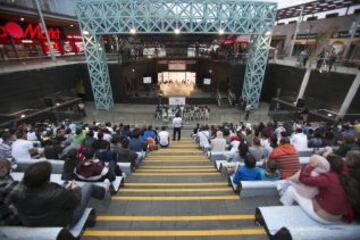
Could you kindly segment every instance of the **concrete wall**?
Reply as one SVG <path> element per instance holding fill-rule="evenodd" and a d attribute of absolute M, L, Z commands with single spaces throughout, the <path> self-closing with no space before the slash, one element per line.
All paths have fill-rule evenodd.
<path fill-rule="evenodd" d="M 85 99 L 89 101 L 93 100 L 91 87 L 86 64 L 75 64 L 66 66 L 37 70 L 20 72 L 0 75 L 1 88 L 0 103 L 0 113 L 11 112 L 26 108 L 44 107 L 43 98 L 47 96 L 57 95 L 62 96 L 75 94 L 75 86 L 78 81 L 82 80 L 86 91 Z M 342 74 L 336 73 L 321 73 L 313 71 L 307 88 L 304 96 L 310 106 L 316 108 L 325 108 L 337 112 L 341 105 L 352 82 L 355 78 L 355 75 Z M 270 102 L 272 97 L 276 96 L 277 89 L 281 88 L 280 98 L 291 101 L 295 99 L 300 87 L 304 73 L 304 69 L 280 65 L 270 64 L 267 68 L 263 89 L 262 90 L 261 101 Z M 113 93 L 114 102 L 127 102 L 129 97 L 126 91 L 126 87 L 127 81 L 131 81 L 135 78 L 139 78 L 145 75 L 152 75 L 155 79 L 157 71 L 167 71 L 167 66 L 155 64 L 155 60 L 150 59 L 143 62 L 139 62 L 135 64 L 136 71 L 131 76 L 134 65 L 126 64 L 122 65 L 114 64 L 109 64 L 109 71 Z M 217 84 L 224 90 L 229 86 L 235 94 L 240 94 L 244 79 L 245 65 L 234 65 L 222 62 L 212 62 L 207 59 L 202 59 L 196 64 L 189 66 L 188 70 L 197 72 L 200 83 L 205 75 L 207 78 L 209 69 L 213 70 L 213 78 L 220 82 L 213 81 L 213 86 L 215 90 Z M 360 90 L 359 90 L 349 110 L 352 113 L 360 113 Z"/>

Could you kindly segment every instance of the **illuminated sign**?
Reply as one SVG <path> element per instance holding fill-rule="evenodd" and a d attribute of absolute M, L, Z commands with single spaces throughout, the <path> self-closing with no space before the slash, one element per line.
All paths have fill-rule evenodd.
<path fill-rule="evenodd" d="M 41 28 L 40 24 L 28 24 L 25 28 L 21 27 L 18 23 L 14 22 L 7 22 L 7 23 L 1 26 L 0 27 L 0 38 L 6 38 L 10 37 L 16 39 L 37 39 L 44 40 L 47 38 L 46 37 Z M 59 40 L 60 38 L 60 29 L 58 28 L 48 28 L 48 32 L 50 39 Z"/>

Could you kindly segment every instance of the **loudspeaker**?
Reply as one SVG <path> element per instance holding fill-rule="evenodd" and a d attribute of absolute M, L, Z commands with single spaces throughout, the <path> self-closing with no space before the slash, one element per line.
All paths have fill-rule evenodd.
<path fill-rule="evenodd" d="M 297 100 L 296 107 L 299 108 L 304 108 L 305 106 L 305 100 L 300 98 Z"/>

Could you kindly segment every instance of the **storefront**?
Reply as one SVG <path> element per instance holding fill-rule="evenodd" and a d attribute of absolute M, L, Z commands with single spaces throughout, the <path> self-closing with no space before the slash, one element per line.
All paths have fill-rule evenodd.
<path fill-rule="evenodd" d="M 0 59 L 32 58 L 47 56 L 49 55 L 49 46 L 40 24 L 35 22 L 30 22 L 6 20 L 0 20 Z M 72 30 L 70 31 L 63 26 L 49 25 L 47 27 L 49 38 L 56 55 L 59 56 L 81 54 L 84 50 L 80 32 Z"/>

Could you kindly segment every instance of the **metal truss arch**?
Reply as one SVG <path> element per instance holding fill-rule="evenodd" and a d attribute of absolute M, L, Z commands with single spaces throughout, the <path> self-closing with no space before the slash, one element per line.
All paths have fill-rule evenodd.
<path fill-rule="evenodd" d="M 180 30 L 182 34 L 218 34 L 220 30 L 225 34 L 252 35 L 253 44 L 246 70 L 243 95 L 255 108 L 259 100 L 261 88 L 266 66 L 269 47 L 268 40 L 273 27 L 276 15 L 277 4 L 268 2 L 239 0 L 79 0 L 76 10 L 85 46 L 85 52 L 96 105 L 100 109 L 110 109 L 113 104 L 110 82 L 105 55 L 99 35 L 110 34 L 128 34 L 132 28 L 138 33 L 146 33 L 150 34 L 163 33 L 174 33 L 175 29 Z"/>

